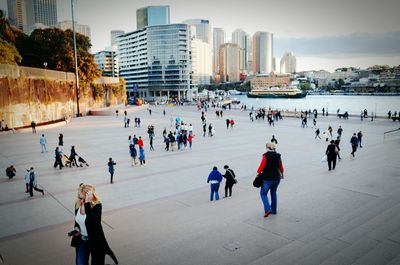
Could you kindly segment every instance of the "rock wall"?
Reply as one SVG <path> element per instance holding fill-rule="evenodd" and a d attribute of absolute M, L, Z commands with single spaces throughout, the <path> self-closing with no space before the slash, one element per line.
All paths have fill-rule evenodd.
<path fill-rule="evenodd" d="M 6 77 L 0 77 L 0 120 L 4 120 L 4 124 L 7 124 L 9 128 L 19 128 L 29 126 L 32 120 L 38 124 L 47 123 L 58 120 L 63 119 L 68 116 L 75 117 L 77 112 L 76 103 L 76 98 L 75 83 L 70 81 L 50 80 L 37 78 L 35 79 L 22 77 L 18 78 Z M 106 84 L 99 82 L 94 87 L 80 88 L 80 99 L 79 97 L 80 113 L 83 115 L 87 115 L 91 108 L 96 108 L 124 104 L 126 99 L 125 83 L 121 81 L 116 84 Z M 98 89 L 95 97 L 94 89 Z"/>

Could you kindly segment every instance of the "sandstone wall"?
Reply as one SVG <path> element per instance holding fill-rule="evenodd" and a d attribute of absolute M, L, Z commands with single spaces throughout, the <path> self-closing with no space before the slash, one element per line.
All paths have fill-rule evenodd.
<path fill-rule="evenodd" d="M 30 124 L 33 119 L 37 124 L 45 123 L 62 119 L 68 116 L 76 116 L 76 99 L 75 84 L 73 81 L 59 80 L 51 80 L 43 78 L 29 78 L 23 77 L 15 78 L 8 76 L 0 78 L 0 119 L 11 128 L 18 128 L 31 125 Z M 116 84 L 105 84 L 103 80 L 98 80 L 95 88 L 91 86 L 87 88 L 80 88 L 80 97 L 79 101 L 81 115 L 87 115 L 91 108 L 96 108 L 124 104 L 126 96 L 125 85 L 122 80 Z M 98 90 L 95 99 L 93 89 Z"/>

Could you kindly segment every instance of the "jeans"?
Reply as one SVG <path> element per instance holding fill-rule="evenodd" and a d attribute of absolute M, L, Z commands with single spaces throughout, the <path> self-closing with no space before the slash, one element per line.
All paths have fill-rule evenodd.
<path fill-rule="evenodd" d="M 46 147 L 46 145 L 45 144 L 41 144 L 41 153 L 47 152 Z"/>
<path fill-rule="evenodd" d="M 214 184 L 211 184 L 210 187 L 211 190 L 210 195 L 210 201 L 213 201 L 214 195 L 215 192 L 215 199 L 218 200 L 219 200 L 219 194 L 218 192 L 220 184 L 218 183 Z"/>
<path fill-rule="evenodd" d="M 76 264 L 79 265 L 88 265 L 89 263 L 89 257 L 90 253 L 89 244 L 89 240 L 81 240 L 81 244 L 80 242 L 79 247 L 76 248 Z"/>
<path fill-rule="evenodd" d="M 274 214 L 276 214 L 277 210 L 277 196 L 276 192 L 280 182 L 280 180 L 264 180 L 260 190 L 260 195 L 264 206 L 264 210 L 265 212 L 270 211 Z M 269 204 L 268 195 L 268 191 L 270 191 L 271 197 L 271 205 Z"/>

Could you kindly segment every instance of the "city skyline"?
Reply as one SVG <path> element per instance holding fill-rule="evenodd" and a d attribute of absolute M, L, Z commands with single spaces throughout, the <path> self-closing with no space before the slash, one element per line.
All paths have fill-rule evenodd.
<path fill-rule="evenodd" d="M 218 27 L 225 29 L 227 42 L 232 41 L 230 37 L 232 32 L 237 29 L 242 29 L 251 36 L 257 31 L 266 31 L 274 34 L 274 53 L 277 63 L 285 51 L 292 52 L 298 59 L 298 71 L 323 69 L 331 71 L 338 67 L 345 66 L 366 67 L 376 64 L 398 65 L 400 61 L 400 48 L 397 44 L 400 40 L 400 19 L 397 15 L 400 5 L 399 1 L 391 0 L 384 0 L 377 3 L 371 0 L 333 1 L 308 0 L 303 2 L 290 0 L 283 3 L 277 3 L 270 1 L 259 1 L 251 0 L 246 3 L 246 7 L 227 5 L 228 0 L 222 0 L 217 2 L 205 1 L 200 2 L 191 0 L 157 1 L 134 1 L 120 0 L 111 2 L 103 0 L 78 0 L 75 5 L 76 19 L 78 23 L 90 26 L 92 33 L 92 52 L 103 50 L 110 42 L 110 30 L 119 29 L 129 32 L 136 29 L 136 9 L 151 5 L 170 5 L 170 23 L 179 23 L 188 19 L 208 19 L 213 28 Z M 69 0 L 57 0 L 58 8 L 58 21 L 67 20 L 71 17 Z M 0 0 L 0 8 L 6 10 L 6 0 Z M 107 20 L 103 16 L 98 14 L 106 14 Z"/>

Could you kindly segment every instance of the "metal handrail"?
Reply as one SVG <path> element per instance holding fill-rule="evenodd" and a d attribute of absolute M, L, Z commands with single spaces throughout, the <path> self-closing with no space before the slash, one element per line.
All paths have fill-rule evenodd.
<path fill-rule="evenodd" d="M 386 140 L 386 136 L 387 134 L 400 131 L 400 128 L 392 130 L 385 132 L 384 133 L 384 142 Z"/>

